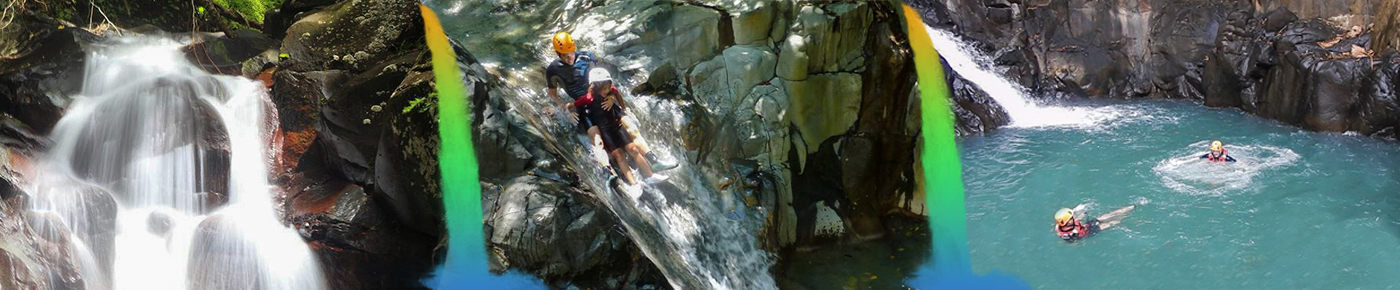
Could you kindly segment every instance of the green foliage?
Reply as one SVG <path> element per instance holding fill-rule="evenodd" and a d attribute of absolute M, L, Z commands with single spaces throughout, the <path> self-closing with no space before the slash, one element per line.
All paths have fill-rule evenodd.
<path fill-rule="evenodd" d="M 235 11 L 240 14 L 251 20 L 259 23 L 263 23 L 263 18 L 266 11 L 280 6 L 284 0 L 211 0 L 216 4 L 227 9 Z"/>
<path fill-rule="evenodd" d="M 437 92 L 430 92 L 427 97 L 419 97 L 409 101 L 409 105 L 404 108 L 402 112 L 403 114 L 407 114 L 411 112 L 421 104 L 427 101 L 431 100 L 435 102 L 437 97 Z M 430 104 L 424 106 L 420 112 L 425 112 L 434 104 L 430 103 Z"/>

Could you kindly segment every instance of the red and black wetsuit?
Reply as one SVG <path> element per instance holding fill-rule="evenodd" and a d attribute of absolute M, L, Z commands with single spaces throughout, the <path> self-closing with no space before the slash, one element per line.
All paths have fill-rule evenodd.
<path fill-rule="evenodd" d="M 1096 233 L 1099 229 L 1098 225 L 1099 223 L 1096 219 L 1090 221 L 1087 225 L 1076 220 L 1072 220 L 1072 222 L 1066 225 L 1055 225 L 1055 229 L 1059 237 L 1067 242 L 1073 242 L 1079 239 L 1085 238 Z"/>
<path fill-rule="evenodd" d="M 574 102 L 575 107 L 585 108 L 586 116 L 593 127 L 598 127 L 604 146 L 605 151 L 609 152 L 623 148 L 632 143 L 631 137 L 622 127 L 622 119 L 626 114 L 626 106 L 620 98 L 621 94 L 615 86 L 609 88 L 607 94 L 618 96 L 617 103 L 610 107 L 602 106 L 604 96 L 595 96 L 590 92 Z"/>

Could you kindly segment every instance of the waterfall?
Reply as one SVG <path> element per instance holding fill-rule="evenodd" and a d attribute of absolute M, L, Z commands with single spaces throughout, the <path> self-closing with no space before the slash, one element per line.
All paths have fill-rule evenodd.
<path fill-rule="evenodd" d="M 209 75 L 190 64 L 179 50 L 183 43 L 152 37 L 129 37 L 98 44 L 90 50 L 80 93 L 51 133 L 56 145 L 42 163 L 43 172 L 32 207 L 37 212 L 53 214 L 72 231 L 73 247 L 89 289 L 325 289 L 325 283 L 314 255 L 296 231 L 278 221 L 268 178 L 268 132 L 277 125 L 263 113 L 271 109 L 264 86 L 242 77 Z"/>
<path fill-rule="evenodd" d="M 949 66 L 960 75 L 980 88 L 996 101 L 1007 113 L 1010 119 L 1009 127 L 1074 126 L 1083 126 L 1097 124 L 1117 116 L 1119 111 L 1114 108 L 1106 107 L 1095 109 L 1038 105 L 1030 96 L 1028 90 L 993 71 L 990 66 L 991 58 L 983 54 L 966 42 L 949 32 L 925 26 L 932 40 L 934 46 Z"/>

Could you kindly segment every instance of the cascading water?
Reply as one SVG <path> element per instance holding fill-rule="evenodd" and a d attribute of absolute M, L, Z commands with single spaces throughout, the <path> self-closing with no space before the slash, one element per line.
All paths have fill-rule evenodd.
<path fill-rule="evenodd" d="M 776 282 L 768 273 L 773 264 L 766 252 L 758 248 L 756 239 L 745 223 L 727 218 L 724 209 L 730 207 L 720 192 L 703 179 L 700 170 L 689 163 L 662 173 L 671 176 L 667 181 L 651 185 L 623 187 L 620 191 L 608 186 L 608 175 L 592 156 L 592 145 L 583 142 L 584 138 L 576 136 L 570 119 L 560 118 L 561 112 L 552 116 L 539 109 L 550 105 L 549 101 L 534 96 L 545 95 L 540 91 L 524 85 L 505 93 L 512 95 L 506 98 L 539 132 L 551 132 L 545 136 L 577 172 L 580 178 L 621 222 L 627 234 L 677 289 L 777 289 Z M 673 102 L 646 96 L 625 94 L 629 103 L 629 118 L 643 128 L 640 133 L 654 154 L 666 159 L 677 159 L 684 152 L 678 138 L 684 115 Z M 508 74 L 515 77 L 525 77 L 527 67 Z"/>
<path fill-rule="evenodd" d="M 274 211 L 267 171 L 267 129 L 272 128 L 263 115 L 267 110 L 266 91 L 259 83 L 240 77 L 208 75 L 185 60 L 175 40 L 133 36 L 98 45 L 89 55 L 81 92 L 52 132 L 56 144 L 45 160 L 44 172 L 33 207 L 35 211 L 55 214 L 71 231 L 88 289 L 325 289 L 318 263 L 296 231 L 279 222 Z"/>
<path fill-rule="evenodd" d="M 1004 109 L 1010 118 L 1008 126 L 1015 127 L 1064 126 L 1083 126 L 1096 124 L 1118 117 L 1121 111 L 1114 107 L 1082 108 L 1043 106 L 1034 102 L 1023 87 L 1001 76 L 983 64 L 991 63 L 990 58 L 982 54 L 951 33 L 930 27 L 925 26 L 937 51 L 953 70 L 982 89 Z"/>

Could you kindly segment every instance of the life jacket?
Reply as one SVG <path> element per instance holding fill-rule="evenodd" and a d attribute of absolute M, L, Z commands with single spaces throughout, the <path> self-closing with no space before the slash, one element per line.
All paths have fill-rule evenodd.
<path fill-rule="evenodd" d="M 1218 162 L 1227 161 L 1228 159 L 1228 154 L 1227 149 L 1223 148 L 1221 148 L 1221 153 L 1218 157 L 1212 154 L 1208 154 L 1207 156 L 1209 161 Z"/>
<path fill-rule="evenodd" d="M 1072 241 L 1077 239 L 1086 237 L 1089 233 L 1089 229 L 1077 220 L 1073 220 L 1070 224 L 1062 226 L 1057 224 L 1055 225 L 1055 229 L 1059 237 L 1067 241 Z"/>

